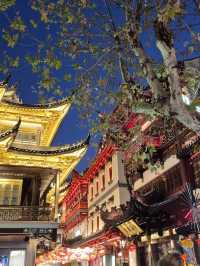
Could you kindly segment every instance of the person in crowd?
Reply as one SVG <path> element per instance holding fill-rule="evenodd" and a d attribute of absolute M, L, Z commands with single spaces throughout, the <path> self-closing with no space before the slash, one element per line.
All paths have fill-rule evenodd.
<path fill-rule="evenodd" d="M 158 266 L 184 266 L 184 262 L 183 262 L 181 254 L 177 251 L 169 251 L 168 253 L 161 257 L 158 263 Z"/>

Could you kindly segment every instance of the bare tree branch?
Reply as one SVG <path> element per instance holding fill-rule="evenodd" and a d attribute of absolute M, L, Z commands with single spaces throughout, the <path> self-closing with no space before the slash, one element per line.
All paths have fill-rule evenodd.
<path fill-rule="evenodd" d="M 128 38 L 130 43 L 132 47 L 132 49 L 136 57 L 137 57 L 142 68 L 142 70 L 150 86 L 153 93 L 154 97 L 156 100 L 164 98 L 163 97 L 163 88 L 162 84 L 158 79 L 153 69 L 153 66 L 151 60 L 146 53 L 142 44 L 139 39 L 139 31 L 140 17 L 141 1 L 139 1 L 138 5 L 139 5 L 136 9 L 137 14 L 133 18 L 131 6 L 127 4 L 126 10 L 126 16 L 128 27 Z"/>
<path fill-rule="evenodd" d="M 180 81 L 180 77 L 178 71 L 178 64 L 176 56 L 176 52 L 172 41 L 172 34 L 164 23 L 157 21 L 156 26 L 155 24 L 156 29 L 157 41 L 157 46 L 161 53 L 163 57 L 164 63 L 168 73 L 168 79 L 170 88 L 170 101 L 171 113 L 184 125 L 189 128 L 198 133 L 200 132 L 200 124 L 196 117 L 191 114 L 184 103 L 182 97 L 182 90 Z"/>
<path fill-rule="evenodd" d="M 119 59 L 119 63 L 120 71 L 123 81 L 123 82 L 128 83 L 130 82 L 130 77 L 127 65 L 124 59 L 122 52 L 121 42 L 119 36 L 117 32 L 117 29 L 114 20 L 112 16 L 111 7 L 110 9 L 110 4 L 109 0 L 105 0 L 105 3 L 109 17 L 110 17 L 110 21 L 114 32 L 114 38 L 117 46 L 117 50 Z"/>

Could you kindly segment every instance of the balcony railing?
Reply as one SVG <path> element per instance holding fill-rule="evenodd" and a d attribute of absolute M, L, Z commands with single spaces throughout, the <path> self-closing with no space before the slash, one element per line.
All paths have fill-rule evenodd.
<path fill-rule="evenodd" d="M 23 206 L 0 206 L 0 221 L 47 221 L 54 220 L 53 217 L 52 209 L 51 209 L 48 207 L 43 207 Z"/>
<path fill-rule="evenodd" d="M 138 179 L 134 184 L 134 190 L 138 190 L 147 185 L 153 182 L 164 176 L 168 176 L 171 172 L 173 177 L 173 170 L 171 169 L 175 169 L 175 167 L 179 165 L 179 159 L 176 158 L 176 155 L 172 155 L 166 160 L 163 168 L 158 168 L 157 171 L 153 171 L 152 173 L 151 169 L 147 169 L 143 174 L 143 179 Z M 177 175 L 180 176 L 180 174 Z"/>

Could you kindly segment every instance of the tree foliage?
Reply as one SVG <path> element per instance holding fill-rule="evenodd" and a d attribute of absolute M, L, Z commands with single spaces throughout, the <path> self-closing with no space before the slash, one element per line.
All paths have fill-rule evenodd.
<path fill-rule="evenodd" d="M 0 6 L 0 13 L 2 21 L 1 35 L 4 51 L 1 56 L 0 71 L 4 73 L 10 72 L 14 69 L 30 65 L 32 71 L 39 77 L 37 86 L 40 95 L 44 96 L 50 93 L 60 97 L 66 93 L 65 89 L 69 88 L 76 93 L 75 102 L 80 109 L 83 117 L 94 120 L 94 113 L 99 111 L 104 112 L 113 110 L 116 105 L 126 102 L 125 107 L 135 113 L 142 113 L 152 118 L 159 117 L 177 120 L 185 126 L 198 133 L 200 132 L 199 116 L 195 109 L 199 106 L 199 60 L 188 60 L 199 56 L 200 26 L 200 8 L 197 0 L 154 0 L 150 1 L 136 0 L 56 0 L 29 0 L 23 9 L 17 1 L 2 0 Z M 100 125 L 102 132 L 110 127 L 109 119 L 104 119 L 104 123 Z M 15 55 L 22 45 L 25 53 L 19 55 Z M 146 90 L 151 96 L 147 101 L 145 95 Z M 187 105 L 183 100 L 183 95 L 188 99 Z"/>

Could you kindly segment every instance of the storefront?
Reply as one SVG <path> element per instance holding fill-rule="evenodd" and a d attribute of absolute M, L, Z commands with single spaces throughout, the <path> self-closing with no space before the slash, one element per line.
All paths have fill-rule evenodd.
<path fill-rule="evenodd" d="M 8 249 L 4 248 L 6 249 L 0 249 L 0 266 L 25 266 L 26 249 Z"/>
<path fill-rule="evenodd" d="M 1 241 L 0 242 L 0 266 L 33 266 L 34 264 L 36 251 L 37 239 L 30 239 L 20 236 L 6 236 L 8 237 L 4 237 L 4 241 Z M 3 236 L 0 238 L 3 240 Z"/>

